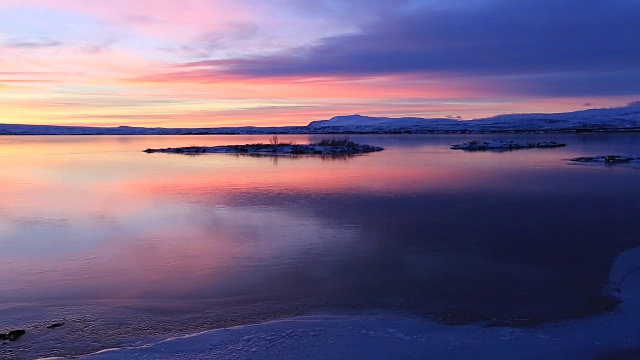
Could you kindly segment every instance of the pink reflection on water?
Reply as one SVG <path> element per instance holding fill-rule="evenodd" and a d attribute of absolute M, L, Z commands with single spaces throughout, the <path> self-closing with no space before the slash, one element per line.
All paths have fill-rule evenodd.
<path fill-rule="evenodd" d="M 447 142 L 426 143 L 404 148 L 392 146 L 384 152 L 343 160 L 323 160 L 315 158 L 282 158 L 276 163 L 269 159 L 219 154 L 192 157 L 170 154 L 145 154 L 141 150 L 150 147 L 265 142 L 266 136 L 230 137 L 38 137 L 2 138 L 0 190 L 0 279 L 3 289 L 0 300 L 89 299 L 133 298 L 220 297 L 245 295 L 248 291 L 270 291 L 260 287 L 266 277 L 276 278 L 282 267 L 305 262 L 310 258 L 340 258 L 351 249 L 361 230 L 357 224 L 339 223 L 314 214 L 313 203 L 359 195 L 392 196 L 428 192 L 438 193 L 461 192 L 477 189 L 484 191 L 527 188 L 532 168 L 565 167 L 564 159 L 573 150 L 526 152 L 468 154 L 449 150 Z M 283 194 L 297 197 L 294 204 L 282 204 Z M 290 137 L 300 143 L 308 142 L 308 136 Z M 549 181 L 538 182 L 546 186 L 556 186 L 549 174 Z"/>
<path fill-rule="evenodd" d="M 6 186 L 2 189 L 23 207 L 7 202 L 1 206 L 4 216 L 0 223 L 2 238 L 3 257 L 15 260 L 1 263 L 0 274 L 5 291 L 2 296 L 7 299 L 128 298 L 172 298 L 186 296 L 200 289 L 206 289 L 206 297 L 223 297 L 241 295 L 246 287 L 285 263 L 299 252 L 333 247 L 338 237 L 343 245 L 348 243 L 351 231 L 329 229 L 315 218 L 264 207 L 230 207 L 221 203 L 214 208 L 201 206 L 182 196 L 158 197 L 157 192 L 131 191 L 142 187 L 127 185 L 130 180 L 108 179 L 103 182 L 89 181 L 84 187 L 45 180 L 38 184 Z M 5 179 L 10 184 L 16 184 L 14 179 Z M 260 271 L 253 274 L 258 266 Z"/>

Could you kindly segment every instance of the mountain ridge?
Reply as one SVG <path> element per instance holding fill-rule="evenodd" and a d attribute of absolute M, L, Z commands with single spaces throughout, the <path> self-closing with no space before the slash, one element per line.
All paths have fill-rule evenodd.
<path fill-rule="evenodd" d="M 471 120 L 463 120 L 447 118 L 391 117 L 374 117 L 357 114 L 335 116 L 330 119 L 311 121 L 307 126 L 276 126 L 260 127 L 256 126 L 226 127 L 178 128 L 122 126 L 108 127 L 12 124 L 0 124 L 0 135 L 185 135 L 208 134 L 292 134 L 335 133 L 393 133 L 502 132 L 536 132 L 617 131 L 640 131 L 640 100 L 621 107 L 588 109 L 570 112 L 558 113 L 503 114 L 490 117 Z"/>

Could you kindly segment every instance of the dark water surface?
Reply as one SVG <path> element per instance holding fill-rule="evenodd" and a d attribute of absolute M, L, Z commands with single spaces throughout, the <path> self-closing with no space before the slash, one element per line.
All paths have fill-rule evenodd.
<path fill-rule="evenodd" d="M 506 135 L 352 136 L 356 141 L 386 147 L 384 152 L 344 159 L 298 158 L 262 158 L 216 154 L 193 156 L 142 153 L 147 147 L 236 144 L 269 141 L 267 136 L 137 136 L 0 137 L 0 303 L 75 302 L 120 300 L 200 302 L 239 299 L 249 304 L 267 299 L 281 305 L 313 310 L 389 309 L 429 316 L 451 323 L 487 320 L 514 324 L 576 317 L 607 311 L 615 302 L 603 291 L 613 259 L 623 250 L 640 245 L 640 165 L 607 166 L 569 163 L 566 158 L 610 154 L 640 154 L 640 134 L 603 134 L 595 135 Z M 448 149 L 450 144 L 476 139 L 567 142 L 566 148 L 521 150 L 509 152 L 465 152 Z M 280 136 L 284 140 L 307 143 L 309 136 Z"/>

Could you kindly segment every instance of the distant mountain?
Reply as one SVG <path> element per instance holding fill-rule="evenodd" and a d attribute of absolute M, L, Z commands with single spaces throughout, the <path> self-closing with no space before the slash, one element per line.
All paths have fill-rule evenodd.
<path fill-rule="evenodd" d="M 322 120 L 314 121 L 308 124 L 308 127 L 313 128 L 333 127 L 337 126 L 348 127 L 366 126 L 387 127 L 395 127 L 399 126 L 404 127 L 422 126 L 426 125 L 431 126 L 449 126 L 458 122 L 457 120 L 440 118 L 429 119 L 410 117 L 395 118 L 381 117 L 372 117 L 355 114 L 356 115 L 336 116 L 329 120 Z"/>
<path fill-rule="evenodd" d="M 114 127 L 95 127 L 73 126 L 37 125 L 7 124 L 0 124 L 0 135 L 189 135 L 212 134 L 282 134 L 295 133 L 307 128 L 303 126 L 271 127 L 254 127 L 250 126 L 244 127 L 195 128 L 165 128 L 157 127 L 153 128 L 124 126 Z"/>
<path fill-rule="evenodd" d="M 175 128 L 152 128 L 123 126 L 115 127 L 91 127 L 69 126 L 0 124 L 0 135 L 178 135 L 201 134 L 292 134 L 337 133 L 432 133 L 461 132 L 502 132 L 509 131 L 522 132 L 555 131 L 640 131 L 640 102 L 634 102 L 624 107 L 595 109 L 563 113 L 547 114 L 510 114 L 472 120 L 461 120 L 442 118 L 433 118 L 429 119 L 410 117 L 395 118 L 362 116 L 358 114 L 334 117 L 328 120 L 313 121 L 306 126 L 264 127 Z"/>
<path fill-rule="evenodd" d="M 549 114 L 510 114 L 472 120 L 461 120 L 437 118 L 426 119 L 422 118 L 400 118 L 370 117 L 358 115 L 338 116 L 328 120 L 313 121 L 307 126 L 311 129 L 336 132 L 451 132 L 538 131 L 577 131 L 600 130 L 626 130 L 635 129 L 640 130 L 640 102 L 635 102 L 623 107 L 614 108 L 592 109 L 573 112 Z"/>
<path fill-rule="evenodd" d="M 480 119 L 474 121 L 477 125 L 485 128 L 514 127 L 522 129 L 526 128 L 544 130 L 554 130 L 571 129 L 575 130 L 594 129 L 621 129 L 640 128 L 640 102 L 634 102 L 624 107 L 593 109 L 565 113 L 545 114 L 521 114 L 501 115 L 488 118 Z"/>

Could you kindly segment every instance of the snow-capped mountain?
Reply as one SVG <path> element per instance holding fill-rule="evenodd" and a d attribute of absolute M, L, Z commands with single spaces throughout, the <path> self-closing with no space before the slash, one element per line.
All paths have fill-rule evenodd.
<path fill-rule="evenodd" d="M 338 116 L 328 120 L 313 121 L 307 126 L 312 129 L 336 132 L 419 132 L 447 131 L 462 132 L 522 131 L 561 131 L 616 130 L 640 129 L 640 102 L 634 102 L 624 107 L 596 109 L 564 113 L 546 114 L 510 114 L 472 120 L 405 118 L 377 118 L 358 115 L 344 116 Z"/>
<path fill-rule="evenodd" d="M 431 126 L 450 126 L 458 122 L 456 120 L 439 118 L 433 119 L 429 119 L 410 117 L 395 118 L 381 117 L 372 117 L 355 114 L 356 115 L 340 116 L 336 116 L 329 120 L 320 120 L 311 122 L 308 127 L 313 128 L 336 127 L 336 126 L 347 127 L 369 126 L 376 127 L 395 127 L 399 126 L 406 127 L 422 126 L 426 125 Z"/>

